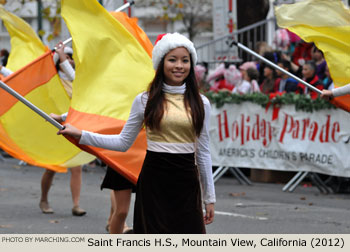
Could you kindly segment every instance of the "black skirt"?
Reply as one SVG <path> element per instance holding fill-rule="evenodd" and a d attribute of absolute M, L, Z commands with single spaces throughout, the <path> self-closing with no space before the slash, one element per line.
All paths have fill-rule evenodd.
<path fill-rule="evenodd" d="M 108 166 L 107 169 L 106 174 L 101 185 L 101 191 L 104 187 L 105 188 L 117 191 L 123 190 L 132 189 L 132 193 L 136 191 L 136 186 L 117 172 L 113 169 Z"/>
<path fill-rule="evenodd" d="M 135 207 L 134 212 L 134 233 L 195 234 L 202 234 L 206 232 L 204 224 L 202 206 L 201 195 L 198 171 L 194 161 L 194 154 L 180 154 L 160 153 L 148 151 L 137 183 Z"/>

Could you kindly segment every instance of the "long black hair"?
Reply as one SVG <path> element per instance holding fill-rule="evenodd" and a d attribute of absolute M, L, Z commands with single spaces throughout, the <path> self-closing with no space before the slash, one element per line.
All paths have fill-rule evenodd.
<path fill-rule="evenodd" d="M 164 56 L 158 66 L 155 76 L 153 80 L 149 85 L 148 90 L 148 100 L 145 108 L 144 117 L 144 122 L 145 126 L 153 130 L 153 129 L 160 130 L 160 122 L 163 117 L 164 113 L 164 108 L 166 105 L 166 99 L 162 87 L 165 79 L 164 72 Z M 190 111 L 192 119 L 192 124 L 197 136 L 199 136 L 203 126 L 205 113 L 204 112 L 204 105 L 201 97 L 199 91 L 197 81 L 195 75 L 194 68 L 191 55 L 190 56 L 190 61 L 191 63 L 189 75 L 187 77 L 184 81 L 186 84 L 186 90 L 184 94 L 184 104 L 187 111 Z"/>

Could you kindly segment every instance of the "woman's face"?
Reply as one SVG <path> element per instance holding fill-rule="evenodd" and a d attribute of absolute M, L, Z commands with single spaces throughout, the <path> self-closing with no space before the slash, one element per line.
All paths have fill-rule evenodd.
<path fill-rule="evenodd" d="M 164 67 L 163 69 L 165 78 L 165 82 L 169 85 L 175 86 L 179 86 L 182 85 L 189 74 L 191 65 L 190 55 L 187 49 L 183 47 L 179 47 L 172 50 L 165 55 L 164 62 Z"/>
<path fill-rule="evenodd" d="M 322 51 L 315 49 L 317 50 L 312 50 L 312 51 L 311 55 L 313 59 L 317 61 L 322 59 L 323 57 L 322 53 L 320 52 Z"/>

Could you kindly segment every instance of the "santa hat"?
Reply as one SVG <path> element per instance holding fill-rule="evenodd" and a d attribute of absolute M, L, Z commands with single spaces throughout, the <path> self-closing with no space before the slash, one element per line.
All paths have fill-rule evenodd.
<path fill-rule="evenodd" d="M 64 49 L 64 53 L 67 54 L 71 54 L 72 56 L 73 52 L 73 49 L 70 47 L 65 46 Z M 56 65 L 59 60 L 59 56 L 56 51 L 53 56 L 53 60 Z"/>
<path fill-rule="evenodd" d="M 181 47 L 185 47 L 191 55 L 192 59 L 193 66 L 195 66 L 197 62 L 197 56 L 195 48 L 192 42 L 184 36 L 178 33 L 166 33 L 168 34 L 164 34 L 158 35 L 155 45 L 153 49 L 152 56 L 153 66 L 155 70 L 158 68 L 160 62 L 165 55 L 170 51 L 176 48 Z"/>

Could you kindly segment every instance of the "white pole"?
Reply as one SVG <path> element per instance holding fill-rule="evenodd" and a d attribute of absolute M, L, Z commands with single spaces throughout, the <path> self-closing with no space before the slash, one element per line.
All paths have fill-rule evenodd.
<path fill-rule="evenodd" d="M 38 114 L 53 125 L 60 130 L 64 128 L 64 126 L 59 123 L 43 111 L 34 105 L 26 99 L 21 95 L 4 83 L 5 82 L 0 81 L 0 88 L 4 89 L 7 92 L 23 103 L 28 107 Z"/>
<path fill-rule="evenodd" d="M 118 12 L 123 10 L 129 7 L 134 4 L 134 1 L 131 1 L 127 3 L 115 10 L 115 12 Z"/>
<path fill-rule="evenodd" d="M 263 61 L 269 65 L 289 76 L 293 78 L 306 86 L 319 94 L 322 94 L 322 91 L 320 90 L 296 76 L 282 68 L 270 61 L 258 54 L 242 44 L 238 42 L 232 40 L 231 45 L 235 45 L 240 48 L 254 56 Z"/>

